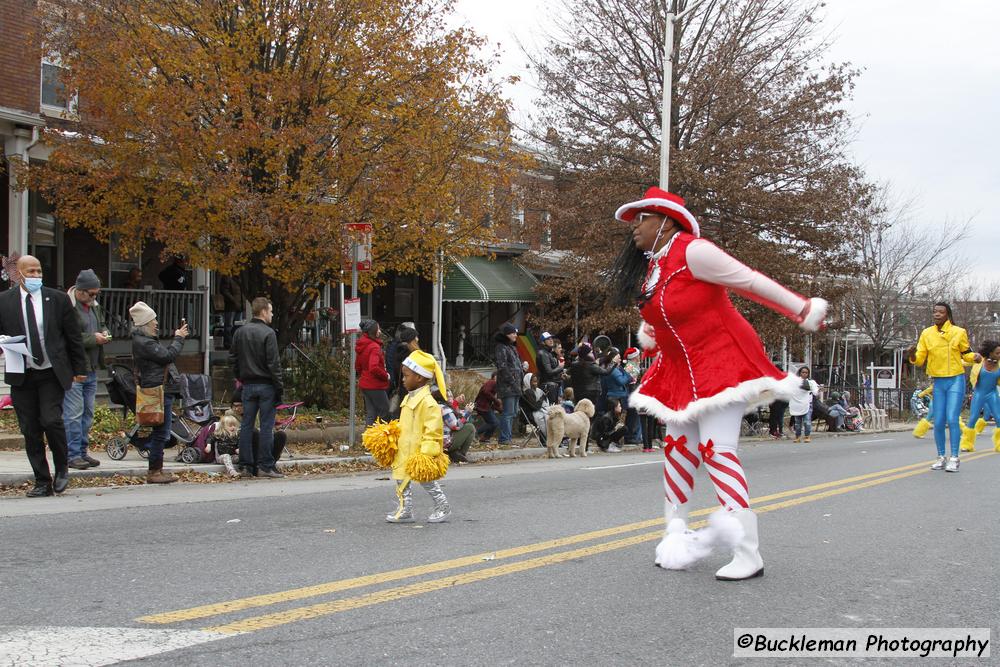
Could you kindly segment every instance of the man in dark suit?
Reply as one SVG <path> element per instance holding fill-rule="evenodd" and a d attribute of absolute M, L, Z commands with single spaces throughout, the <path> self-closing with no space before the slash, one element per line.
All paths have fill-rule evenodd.
<path fill-rule="evenodd" d="M 62 405 L 65 391 L 75 382 L 86 381 L 86 360 L 79 324 L 68 296 L 59 290 L 42 287 L 42 269 L 38 259 L 26 254 L 18 260 L 19 285 L 0 294 L 0 336 L 24 336 L 30 355 L 24 358 L 24 372 L 13 372 L 9 358 L 4 379 L 11 387 L 11 398 L 25 442 L 25 449 L 35 475 L 35 486 L 28 493 L 28 497 L 41 497 L 63 492 L 68 484 L 67 443 L 62 416 Z M 45 453 L 45 440 L 52 452 L 56 480 L 51 475 Z"/>

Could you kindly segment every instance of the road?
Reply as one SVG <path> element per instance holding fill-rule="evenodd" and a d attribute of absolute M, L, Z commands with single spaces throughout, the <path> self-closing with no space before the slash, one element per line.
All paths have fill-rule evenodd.
<path fill-rule="evenodd" d="M 979 438 L 980 452 L 965 457 L 959 474 L 929 471 L 933 444 L 892 433 L 817 440 L 811 444 L 765 443 L 740 448 L 760 520 L 765 576 L 746 582 L 717 582 L 712 575 L 729 557 L 716 553 L 687 572 L 664 571 L 653 566 L 653 549 L 662 531 L 660 456 L 653 454 L 623 454 L 452 468 L 445 483 L 455 513 L 450 524 L 389 525 L 382 518 L 395 502 L 385 474 L 309 480 L 265 480 L 233 484 L 76 490 L 59 499 L 0 499 L 0 665 L 109 664 L 145 656 L 142 665 L 311 665 L 348 664 L 528 665 L 739 664 L 732 656 L 735 627 L 994 627 L 998 619 L 996 549 L 1000 507 L 1000 457 Z M 694 503 L 702 520 L 716 505 L 706 474 L 700 470 Z M 421 517 L 430 511 L 429 497 L 417 488 L 414 501 Z M 787 660 L 756 658 L 745 664 L 789 664 Z"/>

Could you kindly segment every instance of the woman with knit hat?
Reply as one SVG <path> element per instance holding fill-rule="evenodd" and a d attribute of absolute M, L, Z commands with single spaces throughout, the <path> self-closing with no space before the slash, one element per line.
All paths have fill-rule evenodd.
<path fill-rule="evenodd" d="M 172 474 L 163 472 L 163 450 L 171 438 L 172 406 L 174 398 L 179 395 L 179 376 L 174 361 L 180 353 L 185 338 L 190 334 L 185 320 L 174 333 L 174 337 L 169 346 L 164 347 L 157 338 L 158 324 L 156 312 L 144 302 L 139 301 L 128 310 L 134 326 L 132 334 L 132 351 L 136 374 L 136 386 L 146 388 L 164 387 L 164 424 L 154 427 L 148 443 L 149 448 L 147 482 L 151 484 L 165 484 L 175 482 L 178 478 Z"/>
<path fill-rule="evenodd" d="M 637 303 L 643 320 L 638 333 L 640 346 L 656 358 L 630 398 L 630 405 L 666 424 L 664 479 L 667 532 L 656 550 L 656 563 L 667 569 L 684 569 L 704 554 L 704 542 L 714 539 L 733 547 L 733 560 L 716 573 L 717 580 L 742 580 L 763 574 L 763 562 L 759 553 L 756 515 L 750 510 L 747 478 L 736 452 L 743 413 L 755 406 L 789 394 L 799 381 L 773 366 L 754 330 L 732 305 L 727 290 L 733 290 L 790 318 L 806 331 L 818 331 L 822 326 L 828 304 L 823 299 L 802 297 L 744 265 L 707 240 L 701 239 L 699 225 L 680 197 L 653 186 L 641 199 L 618 208 L 615 218 L 632 226 L 631 239 L 616 262 L 613 278 L 620 304 Z M 722 509 L 710 520 L 711 534 L 693 537 L 686 524 L 696 470 L 703 461 Z"/>

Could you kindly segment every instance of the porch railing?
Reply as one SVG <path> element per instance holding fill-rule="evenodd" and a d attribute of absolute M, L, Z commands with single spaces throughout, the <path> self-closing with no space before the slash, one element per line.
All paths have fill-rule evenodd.
<path fill-rule="evenodd" d="M 204 317 L 206 293 L 201 291 L 177 291 L 109 288 L 101 290 L 100 303 L 104 307 L 107 318 L 107 325 L 114 339 L 124 339 L 130 337 L 132 327 L 129 312 L 130 307 L 138 301 L 143 301 L 157 313 L 161 338 L 170 338 L 184 317 L 187 321 L 191 339 L 201 339 L 206 333 Z"/>

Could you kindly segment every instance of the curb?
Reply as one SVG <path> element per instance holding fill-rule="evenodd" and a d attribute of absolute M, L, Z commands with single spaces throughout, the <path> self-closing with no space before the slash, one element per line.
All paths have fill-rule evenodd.
<path fill-rule="evenodd" d="M 475 450 L 468 452 L 469 463 L 519 459 L 540 458 L 545 455 L 547 449 L 540 447 L 528 447 L 524 448 Z M 120 475 L 127 477 L 144 477 L 148 471 L 146 467 L 119 469 L 104 469 L 70 470 L 69 474 L 70 478 L 108 478 Z M 370 455 L 283 460 L 278 463 L 279 468 L 290 468 L 313 465 L 350 463 L 359 461 L 374 462 Z M 183 472 L 220 473 L 225 472 L 225 466 L 217 464 L 175 465 L 167 464 L 164 469 L 173 473 Z M 911 427 L 903 425 L 881 430 L 854 432 L 848 431 L 837 433 L 819 432 L 823 439 L 843 436 L 847 437 L 910 431 Z M 34 479 L 32 473 L 0 473 L 0 485 L 16 486 Z M 759 444 L 773 442 L 778 442 L 770 438 L 744 438 L 744 442 Z M 637 451 L 638 447 L 634 445 L 625 446 L 624 451 Z"/>

